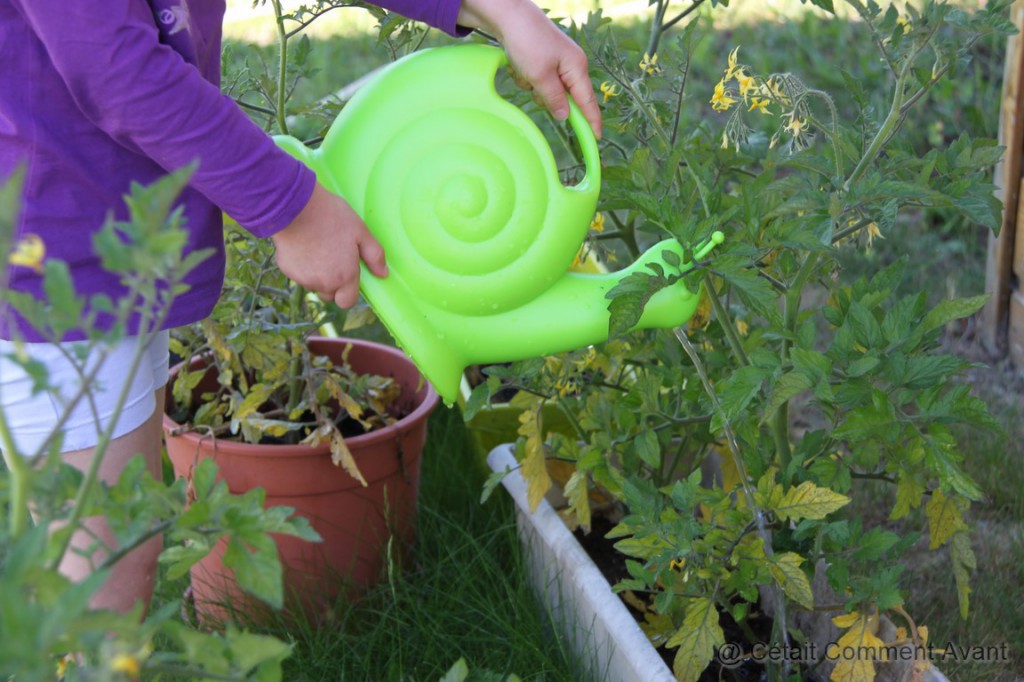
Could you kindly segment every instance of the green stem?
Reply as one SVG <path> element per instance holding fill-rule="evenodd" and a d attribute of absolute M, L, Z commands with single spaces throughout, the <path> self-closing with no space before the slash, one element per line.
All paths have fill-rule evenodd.
<path fill-rule="evenodd" d="M 709 281 L 705 281 L 705 290 L 711 302 L 716 318 L 719 320 L 731 349 L 736 357 L 738 363 L 742 366 L 748 366 L 750 363 L 749 359 L 744 350 L 736 329 L 729 316 L 715 289 Z"/>
<path fill-rule="evenodd" d="M 81 521 L 90 495 L 97 482 L 100 467 L 113 436 L 113 432 L 118 420 L 113 418 L 100 433 L 91 460 L 90 465 L 79 487 L 66 526 L 76 528 Z M 156 332 L 151 331 L 139 335 L 139 340 L 145 342 L 137 344 L 135 351 L 126 373 L 127 377 L 134 377 L 138 371 L 144 355 Z M 48 569 L 57 570 L 70 545 L 73 533 L 66 535 L 58 551 L 48 564 Z M 131 382 L 126 382 L 119 395 L 111 414 L 121 415 L 131 389 Z M 150 328 L 148 314 L 139 323 L 139 330 Z M 157 324 L 152 326 L 152 329 L 160 329 L 166 317 L 166 310 L 161 314 Z"/>
<path fill-rule="evenodd" d="M 0 442 L 2 442 L 11 479 L 11 493 L 9 529 L 12 540 L 17 540 L 25 531 L 28 526 L 29 512 L 29 500 L 31 485 L 31 469 L 16 448 L 6 419 L 0 414 Z"/>
<path fill-rule="evenodd" d="M 788 360 L 791 344 L 790 337 L 795 334 L 799 315 L 803 289 L 819 263 L 820 253 L 810 253 L 804 261 L 784 298 L 784 327 L 788 334 L 782 341 L 780 357 L 783 364 Z M 773 422 L 773 437 L 783 477 L 786 473 L 791 459 L 791 450 L 789 442 L 789 416 L 788 401 L 777 410 Z"/>
<path fill-rule="evenodd" d="M 302 364 L 304 348 L 295 348 L 295 341 L 291 341 L 292 349 L 289 373 L 290 378 L 289 385 L 289 395 L 287 409 L 289 414 L 297 407 L 301 399 L 304 379 L 302 375 Z M 289 315 L 291 320 L 299 319 L 303 311 L 303 306 L 306 290 L 298 284 L 294 284 L 289 301 Z"/>
<path fill-rule="evenodd" d="M 687 337 L 685 329 L 677 327 L 672 331 L 693 364 L 704 389 L 710 400 L 714 410 L 722 416 L 722 428 L 725 434 L 729 452 L 739 478 L 743 494 L 759 534 L 763 541 L 765 555 L 770 559 L 774 556 L 774 552 L 770 534 L 765 519 L 765 514 L 758 504 L 747 470 L 740 451 L 739 444 L 729 420 L 726 416 L 713 385 L 699 356 Z M 776 623 L 787 623 L 785 597 L 778 585 L 772 586 L 777 607 Z M 789 641 L 786 630 L 783 626 L 779 634 L 783 642 Z"/>
<path fill-rule="evenodd" d="M 868 226 L 874 221 L 866 218 L 853 225 L 836 232 L 833 236 L 831 242 L 834 244 Z"/>
<path fill-rule="evenodd" d="M 107 555 L 102 563 L 96 570 L 101 571 L 112 568 L 119 561 L 149 540 L 162 534 L 173 527 L 173 521 L 166 520 L 161 522 L 142 535 L 136 538 L 132 543 L 120 547 L 115 551 Z"/>
<path fill-rule="evenodd" d="M 288 52 L 288 34 L 285 28 L 283 14 L 280 0 L 271 0 L 274 12 L 277 29 L 279 48 L 279 54 L 276 117 L 281 133 L 285 135 L 289 134 L 285 108 L 287 96 L 286 89 Z"/>
<path fill-rule="evenodd" d="M 658 48 L 663 29 L 663 24 L 665 15 L 668 9 L 669 0 L 657 0 L 657 6 L 652 23 L 648 46 L 646 53 L 653 58 Z"/>
<path fill-rule="evenodd" d="M 614 211 L 609 211 L 608 214 L 618 229 L 621 240 L 626 247 L 633 259 L 639 258 L 640 250 L 639 245 L 636 239 L 635 229 L 635 223 L 631 221 L 628 225 L 619 218 Z"/>
<path fill-rule="evenodd" d="M 905 99 L 906 83 L 916 52 L 908 56 L 899 74 L 894 90 L 893 99 L 888 114 L 857 165 L 845 182 L 843 187 L 844 193 L 848 193 L 855 182 L 860 179 L 877 157 L 887 142 L 895 132 L 899 121 L 902 115 L 902 109 Z"/>

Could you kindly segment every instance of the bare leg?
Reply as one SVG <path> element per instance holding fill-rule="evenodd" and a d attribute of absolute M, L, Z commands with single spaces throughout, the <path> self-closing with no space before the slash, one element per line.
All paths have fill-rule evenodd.
<path fill-rule="evenodd" d="M 127 555 L 113 567 L 106 583 L 92 598 L 90 605 L 92 609 L 108 609 L 124 613 L 130 611 L 140 599 L 148 610 L 155 582 L 158 557 L 162 549 L 162 536 L 151 539 Z M 150 473 L 159 480 L 161 476 L 161 421 L 164 404 L 164 389 L 155 391 L 156 409 L 146 422 L 136 429 L 111 441 L 100 468 L 99 479 L 111 484 L 115 482 L 128 461 L 139 453 L 144 453 Z M 60 567 L 61 573 L 74 581 L 80 581 L 92 573 L 96 565 L 103 561 L 107 552 L 97 551 L 89 558 L 76 553 L 96 543 L 92 533 L 106 545 L 116 549 L 114 539 L 103 517 L 90 517 L 82 521 L 89 531 L 76 533 Z M 64 462 L 83 470 L 89 467 L 94 450 L 87 449 L 63 453 Z"/>

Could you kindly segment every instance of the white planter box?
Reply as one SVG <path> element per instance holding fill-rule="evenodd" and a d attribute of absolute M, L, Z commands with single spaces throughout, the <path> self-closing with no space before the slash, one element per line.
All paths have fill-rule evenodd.
<path fill-rule="evenodd" d="M 535 587 L 543 597 L 582 661 L 592 662 L 598 676 L 608 682 L 674 682 L 675 678 L 618 596 L 611 592 L 611 586 L 547 501 L 542 501 L 534 513 L 529 512 L 525 481 L 515 469 L 518 465 L 510 445 L 503 445 L 494 449 L 487 458 L 493 471 L 514 470 L 503 479 L 503 485 L 516 503 L 519 533 L 525 548 L 531 578 Z"/>

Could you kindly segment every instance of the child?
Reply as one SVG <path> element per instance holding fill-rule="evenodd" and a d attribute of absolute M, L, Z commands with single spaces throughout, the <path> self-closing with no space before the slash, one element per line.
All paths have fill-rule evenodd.
<path fill-rule="evenodd" d="M 114 275 L 104 272 L 87 246 L 110 210 L 125 219 L 123 200 L 131 182 L 151 183 L 163 174 L 198 159 L 198 168 L 180 199 L 190 234 L 188 249 L 214 248 L 216 254 L 188 276 L 189 291 L 175 301 L 165 328 L 192 323 L 209 314 L 220 292 L 224 266 L 221 212 L 226 212 L 256 236 L 273 239 L 280 270 L 299 284 L 346 308 L 357 301 L 360 259 L 379 277 L 388 274 L 382 249 L 344 199 L 323 189 L 310 171 L 282 151 L 219 90 L 222 0 L 0 0 L 0 49 L 11 68 L 0 70 L 0 177 L 6 177 L 21 163 L 28 165 L 18 235 L 38 234 L 49 256 L 67 261 L 80 294 L 106 293 L 115 299 L 122 288 Z M 391 0 L 381 5 L 456 35 L 462 27 L 483 29 L 500 38 L 515 69 L 557 118 L 567 117 L 566 91 L 570 92 L 599 136 L 600 118 L 582 51 L 529 0 Z M 116 422 L 115 436 L 104 456 L 100 476 L 111 483 L 131 456 L 144 452 L 154 476 L 160 473 L 160 424 L 167 371 L 167 329 L 146 348 L 147 359 L 137 377 L 125 377 L 123 357 L 132 357 L 137 341 L 129 338 L 104 364 L 93 390 L 101 423 Z M 9 341 L 0 341 L 0 404 L 19 452 L 34 453 L 60 414 L 61 400 L 75 391 L 75 374 L 64 359 L 67 345 L 83 337 L 72 333 L 57 348 L 9 310 L 0 317 L 0 339 L 23 339 L 31 355 L 46 364 L 59 393 L 31 396 L 31 380 L 2 356 L 13 351 Z M 151 595 L 161 541 L 158 537 L 120 561 L 92 606 L 125 611 Z M 65 461 L 84 470 L 92 459 L 97 431 L 93 414 L 83 406 L 64 424 Z M 41 294 L 41 278 L 31 269 L 14 267 L 9 288 Z M 90 574 L 91 562 L 69 551 L 61 570 L 76 580 Z M 123 410 L 114 415 L 112 402 L 129 378 L 133 389 Z M 109 543 L 113 542 L 101 519 L 88 519 L 92 531 Z"/>

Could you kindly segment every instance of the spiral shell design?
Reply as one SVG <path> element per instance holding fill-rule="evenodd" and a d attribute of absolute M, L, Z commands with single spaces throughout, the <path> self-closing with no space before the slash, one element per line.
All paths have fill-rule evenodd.
<path fill-rule="evenodd" d="M 395 189 L 388 199 L 365 204 L 365 218 L 370 226 L 387 226 L 386 230 L 374 230 L 383 241 L 388 260 L 417 295 L 444 309 L 471 315 L 491 314 L 510 309 L 534 298 L 564 272 L 574 253 L 553 253 L 544 234 L 550 219 L 551 191 L 563 191 L 553 174 L 553 163 L 545 164 L 544 155 L 551 155 L 538 131 L 542 147 L 503 117 L 479 109 L 455 108 L 436 111 L 415 120 L 394 134 L 374 163 L 367 184 L 386 183 Z"/>

